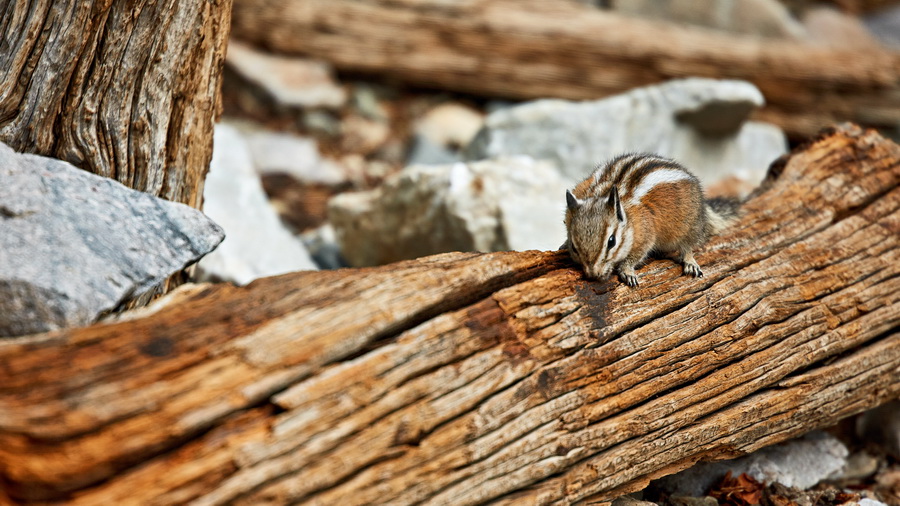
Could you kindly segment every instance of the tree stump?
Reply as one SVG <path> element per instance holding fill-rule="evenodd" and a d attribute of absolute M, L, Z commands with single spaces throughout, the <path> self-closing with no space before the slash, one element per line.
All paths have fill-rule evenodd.
<path fill-rule="evenodd" d="M 230 26 L 231 0 L 152 0 L 144 2 L 35 0 L 4 2 L 0 8 L 0 26 L 3 32 L 0 54 L 0 139 L 17 151 L 56 157 L 92 173 L 115 179 L 129 187 L 197 208 L 201 205 L 204 178 L 211 159 L 213 122 L 220 109 L 219 90 L 227 37 Z"/>
<path fill-rule="evenodd" d="M 563 252 L 450 253 L 375 268 L 297 273 L 259 280 L 243 288 L 226 285 L 187 286 L 123 321 L 0 342 L 0 477 L 12 499 L 66 499 L 78 504 L 244 504 L 305 502 L 327 504 L 483 503 L 520 504 L 608 500 L 702 460 L 734 457 L 826 425 L 900 395 L 900 147 L 871 132 L 848 126 L 826 133 L 774 164 L 766 181 L 744 207 L 744 217 L 696 255 L 706 277 L 689 278 L 670 260 L 656 260 L 640 269 L 642 285 L 634 290 L 616 281 L 587 281 Z"/>
<path fill-rule="evenodd" d="M 511 99 L 561 98 L 596 99 L 673 78 L 696 77 L 740 79 L 752 82 L 761 90 L 768 104 L 756 116 L 781 126 L 791 137 L 805 138 L 836 122 L 849 121 L 896 130 L 900 117 L 900 54 L 886 50 L 867 52 L 827 49 L 798 42 L 733 35 L 622 16 L 573 1 L 515 0 L 470 0 L 449 2 L 445 0 L 235 0 L 233 31 L 236 37 L 283 53 L 296 53 L 326 60 L 345 72 L 374 74 L 415 85 Z"/>

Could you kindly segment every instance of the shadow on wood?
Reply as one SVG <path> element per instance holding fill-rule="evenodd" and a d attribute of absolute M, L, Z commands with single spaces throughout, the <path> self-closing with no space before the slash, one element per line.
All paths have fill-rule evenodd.
<path fill-rule="evenodd" d="M 828 424 L 900 395 L 900 146 L 850 125 L 828 132 L 774 164 L 768 179 L 746 205 L 744 217 L 697 255 L 706 277 L 693 280 L 671 261 L 656 260 L 641 269 L 642 287 L 585 280 L 562 252 L 450 253 L 368 269 L 297 273 L 260 280 L 243 288 L 224 285 L 185 287 L 129 320 L 0 342 L 0 474 L 8 494 L 19 499 L 69 499 L 86 504 L 186 502 L 208 504 L 313 501 L 338 504 L 431 502 L 465 504 L 493 501 L 516 503 L 610 499 L 701 460 L 737 456 Z"/>

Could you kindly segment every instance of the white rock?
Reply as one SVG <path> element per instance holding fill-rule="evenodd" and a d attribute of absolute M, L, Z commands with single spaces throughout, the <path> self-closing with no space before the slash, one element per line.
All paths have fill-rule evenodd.
<path fill-rule="evenodd" d="M 860 506 L 887 506 L 887 504 L 878 500 L 873 499 L 869 498 L 862 498 L 856 503 Z"/>
<path fill-rule="evenodd" d="M 469 160 L 523 154 L 553 162 L 571 184 L 583 179 L 600 163 L 624 152 L 651 152 L 674 158 L 690 168 L 708 186 L 733 174 L 754 184 L 762 180 L 770 163 L 786 152 L 786 139 L 778 128 L 767 124 L 744 121 L 755 107 L 762 104 L 762 96 L 752 84 L 746 82 L 692 78 L 636 89 L 624 94 L 596 101 L 578 102 L 554 99 L 540 100 L 495 111 L 486 118 L 485 126 L 465 151 Z"/>
<path fill-rule="evenodd" d="M 785 443 L 764 448 L 747 456 L 729 461 L 702 463 L 674 475 L 657 480 L 657 485 L 664 491 L 672 495 L 702 496 L 709 488 L 729 471 L 735 476 L 746 473 L 755 479 L 767 483 L 778 482 L 785 486 L 806 489 L 841 471 L 845 464 L 849 453 L 846 447 L 835 437 L 823 432 L 812 432 L 803 437 Z"/>
<path fill-rule="evenodd" d="M 465 146 L 474 138 L 484 123 L 484 114 L 470 107 L 454 102 L 446 102 L 433 107 L 415 122 L 415 130 L 418 135 L 422 135 L 432 142 L 445 147 L 458 148 Z"/>
<path fill-rule="evenodd" d="M 247 144 L 239 132 L 231 126 L 220 124 L 215 127 L 213 158 L 204 188 L 204 212 L 217 221 L 226 231 L 226 238 L 217 250 L 198 263 L 198 278 L 229 281 L 242 285 L 257 278 L 301 270 L 314 270 L 316 267 L 301 242 L 286 229 L 269 203 L 253 164 Z"/>
<path fill-rule="evenodd" d="M 330 185 L 337 185 L 350 181 L 350 176 L 345 168 L 334 162 L 321 157 L 317 142 L 313 139 L 288 133 L 275 132 L 259 128 L 250 128 L 243 126 L 243 133 L 252 157 L 252 165 L 260 174 L 273 173 L 285 173 L 302 182 Z"/>
<path fill-rule="evenodd" d="M 226 65 L 247 81 L 257 86 L 274 100 L 278 105 L 292 107 L 316 107 L 339 108 L 347 102 L 347 93 L 332 79 L 332 69 L 325 63 L 304 58 L 275 55 L 256 50 L 247 45 L 232 39 L 227 46 Z"/>
<path fill-rule="evenodd" d="M 537 249 L 556 249 L 565 239 L 563 220 L 565 184 L 551 166 L 524 156 L 504 159 L 436 166 L 411 166 L 388 178 L 381 187 L 367 192 L 347 193 L 336 196 L 329 203 L 329 220 L 334 227 L 344 257 L 353 266 L 373 265 L 449 251 L 487 251 Z"/>

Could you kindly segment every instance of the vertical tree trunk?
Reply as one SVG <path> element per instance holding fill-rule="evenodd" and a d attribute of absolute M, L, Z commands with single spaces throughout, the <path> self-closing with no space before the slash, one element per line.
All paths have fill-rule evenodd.
<path fill-rule="evenodd" d="M 199 208 L 201 203 L 203 180 L 211 158 L 213 122 L 220 109 L 219 88 L 231 13 L 231 0 L 84 0 L 0 0 L 0 140 L 17 150 L 61 158 L 85 170 L 117 180 L 134 189 Z"/>

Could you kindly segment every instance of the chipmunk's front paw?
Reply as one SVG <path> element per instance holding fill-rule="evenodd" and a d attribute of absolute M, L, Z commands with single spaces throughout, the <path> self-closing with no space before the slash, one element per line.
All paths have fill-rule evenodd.
<path fill-rule="evenodd" d="M 694 262 L 695 263 L 684 263 L 684 274 L 689 275 L 695 277 L 703 277 L 703 274 L 698 264 Z"/>
<path fill-rule="evenodd" d="M 623 272 L 619 272 L 619 276 L 621 281 L 630 287 L 637 287 L 639 284 L 637 275 L 633 271 L 629 273 Z"/>

